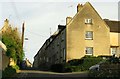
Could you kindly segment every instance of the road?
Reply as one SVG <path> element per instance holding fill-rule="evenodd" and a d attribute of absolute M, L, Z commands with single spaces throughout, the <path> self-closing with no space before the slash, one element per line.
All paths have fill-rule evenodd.
<path fill-rule="evenodd" d="M 15 78 L 13 79 L 76 79 L 87 78 L 88 76 L 87 72 L 80 72 L 66 73 L 58 73 L 45 71 L 31 70 L 22 70 L 20 71 L 11 78 L 11 79 Z"/>

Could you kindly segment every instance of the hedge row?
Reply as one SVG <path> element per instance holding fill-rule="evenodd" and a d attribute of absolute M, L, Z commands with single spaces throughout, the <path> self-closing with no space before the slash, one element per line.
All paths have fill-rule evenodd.
<path fill-rule="evenodd" d="M 76 59 L 68 61 L 68 63 L 64 64 L 55 64 L 51 66 L 51 71 L 58 72 L 73 72 L 84 71 L 88 71 L 88 70 L 91 66 L 96 64 L 103 60 L 102 57 L 94 57 L 90 56 L 86 56 L 80 59 Z"/>

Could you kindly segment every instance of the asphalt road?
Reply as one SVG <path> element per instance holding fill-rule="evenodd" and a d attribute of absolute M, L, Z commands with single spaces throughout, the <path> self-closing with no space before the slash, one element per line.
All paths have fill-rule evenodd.
<path fill-rule="evenodd" d="M 20 71 L 11 78 L 12 79 L 84 79 L 88 78 L 88 73 L 86 72 L 80 72 L 66 73 L 61 73 L 49 72 L 45 71 L 31 70 L 22 70 Z"/>

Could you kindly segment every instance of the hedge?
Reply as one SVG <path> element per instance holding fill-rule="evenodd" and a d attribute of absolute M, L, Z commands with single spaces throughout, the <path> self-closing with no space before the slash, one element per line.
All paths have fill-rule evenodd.
<path fill-rule="evenodd" d="M 67 66 L 66 64 L 66 68 L 70 68 L 73 72 L 80 71 L 88 71 L 89 68 L 94 65 L 100 63 L 98 62 L 103 61 L 102 57 L 96 57 L 90 56 L 86 56 L 80 59 L 76 59 L 68 61 L 67 65 L 68 64 Z"/>
<path fill-rule="evenodd" d="M 51 71 L 56 72 L 75 72 L 84 71 L 88 71 L 90 67 L 100 62 L 101 61 L 103 61 L 102 57 L 96 57 L 90 56 L 86 56 L 80 59 L 74 59 L 69 61 L 65 64 L 55 64 L 51 65 L 51 69 L 50 67 Z"/>
<path fill-rule="evenodd" d="M 12 75 L 16 73 L 16 69 L 14 69 L 14 68 L 10 66 L 6 68 L 5 69 L 2 73 L 2 76 L 3 78 L 8 77 L 8 78 L 12 76 Z"/>
<path fill-rule="evenodd" d="M 6 67 L 4 71 L 2 71 L 2 75 L 3 79 L 5 77 L 7 77 L 7 78 L 12 76 L 17 72 L 15 71 L 19 70 L 19 66 L 17 65 L 13 66 L 8 66 L 7 69 Z"/>

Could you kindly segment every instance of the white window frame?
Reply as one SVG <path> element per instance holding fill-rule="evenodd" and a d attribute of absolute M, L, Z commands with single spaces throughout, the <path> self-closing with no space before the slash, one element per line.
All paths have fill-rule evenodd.
<path fill-rule="evenodd" d="M 111 52 L 111 55 L 114 55 L 115 54 L 116 56 L 117 52 L 117 47 L 112 47 L 110 48 Z M 114 53 L 113 54 L 113 52 L 114 52 Z"/>
<path fill-rule="evenodd" d="M 88 40 L 93 40 L 93 31 L 86 31 L 85 35 L 85 39 Z"/>
<path fill-rule="evenodd" d="M 86 53 L 86 55 L 93 55 L 93 47 L 87 47 L 85 48 L 85 53 Z M 91 53 L 87 53 L 91 51 Z M 92 50 L 90 50 L 91 48 Z M 89 50 L 88 50 L 89 49 Z M 90 51 L 89 51 L 90 50 Z"/>
<path fill-rule="evenodd" d="M 85 24 L 92 24 L 92 19 L 85 19 Z"/>

